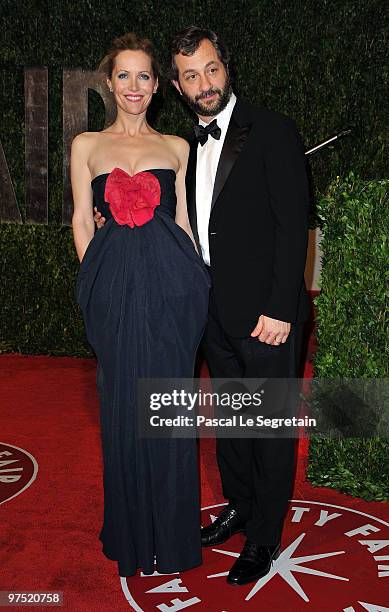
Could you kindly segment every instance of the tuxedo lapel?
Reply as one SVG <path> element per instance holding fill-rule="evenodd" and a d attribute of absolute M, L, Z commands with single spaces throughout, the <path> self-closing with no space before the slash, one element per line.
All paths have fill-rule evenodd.
<path fill-rule="evenodd" d="M 195 241 L 198 247 L 200 254 L 201 252 L 198 234 L 197 222 L 196 199 L 196 178 L 197 156 L 197 147 L 198 143 L 196 139 L 192 139 L 190 142 L 190 148 L 186 176 L 186 185 L 187 207 L 189 220 Z"/>
<path fill-rule="evenodd" d="M 238 99 L 235 105 L 227 131 L 220 157 L 216 174 L 211 206 L 211 212 L 217 200 L 238 157 L 242 150 L 251 128 L 254 118 L 248 105 L 244 102 Z M 198 247 L 199 253 L 201 253 L 199 241 L 197 222 L 196 197 L 196 179 L 197 155 L 198 141 L 193 137 L 190 141 L 190 148 L 186 176 L 186 191 L 188 216 L 195 241 Z"/>
<path fill-rule="evenodd" d="M 211 207 L 211 212 L 215 204 L 239 155 L 241 152 L 251 128 L 252 123 L 249 117 L 245 115 L 242 105 L 239 100 L 237 100 L 229 125 L 221 153 L 216 174 Z"/>

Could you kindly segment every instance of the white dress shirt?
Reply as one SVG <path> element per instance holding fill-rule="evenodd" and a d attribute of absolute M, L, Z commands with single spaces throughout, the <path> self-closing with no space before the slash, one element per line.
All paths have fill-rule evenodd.
<path fill-rule="evenodd" d="M 227 105 L 216 117 L 218 126 L 221 128 L 221 138 L 218 140 L 209 135 L 206 143 L 202 146 L 198 142 L 197 153 L 196 182 L 196 203 L 197 225 L 200 244 L 204 261 L 207 265 L 210 265 L 210 259 L 208 233 L 208 229 L 213 191 L 217 169 L 226 134 L 234 107 L 236 102 L 236 97 L 233 92 Z M 209 124 L 199 119 L 199 124 L 205 127 Z"/>

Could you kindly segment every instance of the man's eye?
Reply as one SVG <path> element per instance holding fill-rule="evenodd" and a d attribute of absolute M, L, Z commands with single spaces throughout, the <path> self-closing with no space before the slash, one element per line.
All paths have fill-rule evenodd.
<path fill-rule="evenodd" d="M 218 69 L 216 68 L 212 68 L 211 67 L 210 72 L 213 73 L 217 72 Z"/>
<path fill-rule="evenodd" d="M 193 75 L 189 75 L 187 78 L 187 80 L 194 80 L 196 76 L 197 75 L 191 74 Z"/>

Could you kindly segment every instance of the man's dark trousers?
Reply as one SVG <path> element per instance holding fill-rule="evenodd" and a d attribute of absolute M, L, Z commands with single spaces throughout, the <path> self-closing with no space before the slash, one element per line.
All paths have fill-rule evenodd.
<path fill-rule="evenodd" d="M 246 534 L 249 539 L 262 545 L 275 545 L 281 538 L 283 522 L 292 490 L 295 468 L 295 456 L 296 440 L 292 438 L 228 438 L 217 437 L 217 459 L 221 477 L 224 497 L 234 505 L 246 522 Z M 235 338 L 227 334 L 222 326 L 212 290 L 211 289 L 208 322 L 203 341 L 203 350 L 212 378 L 294 378 L 298 377 L 303 329 L 303 323 L 292 325 L 291 331 L 285 344 L 274 346 L 268 345 L 255 338 Z"/>

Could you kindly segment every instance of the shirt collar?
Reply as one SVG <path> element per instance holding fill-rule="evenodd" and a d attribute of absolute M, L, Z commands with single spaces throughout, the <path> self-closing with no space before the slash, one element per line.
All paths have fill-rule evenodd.
<path fill-rule="evenodd" d="M 231 117 L 235 104 L 237 99 L 235 94 L 233 92 L 226 106 L 216 117 L 218 126 L 221 128 L 222 132 L 227 130 Z M 199 119 L 199 124 L 205 127 L 209 124 Z"/>

